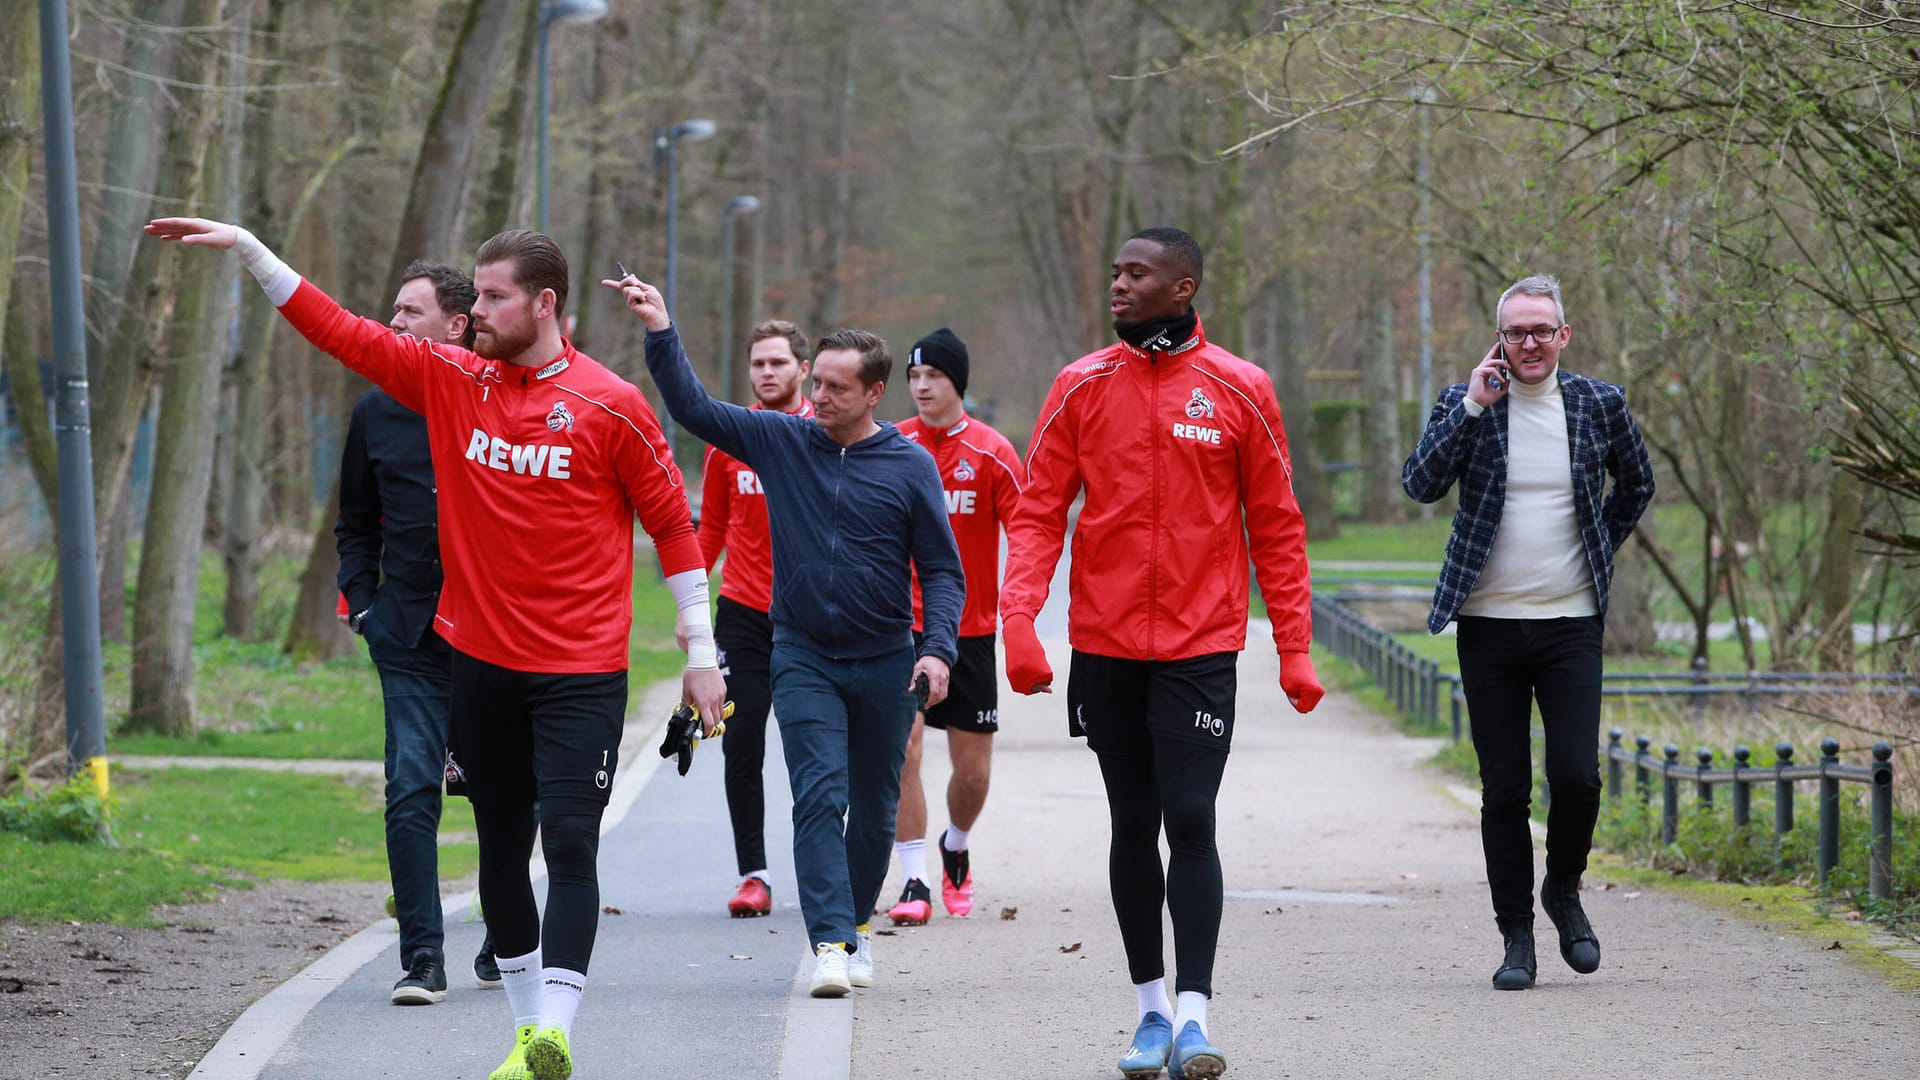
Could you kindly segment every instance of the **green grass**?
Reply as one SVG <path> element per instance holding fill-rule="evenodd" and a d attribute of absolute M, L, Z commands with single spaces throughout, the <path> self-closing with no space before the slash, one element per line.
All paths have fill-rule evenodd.
<path fill-rule="evenodd" d="M 1309 542 L 1309 561 L 1317 565 L 1324 561 L 1374 561 L 1437 564 L 1441 561 L 1451 529 L 1450 513 L 1437 512 L 1431 521 L 1383 525 L 1342 523 L 1339 537 Z"/>
<path fill-rule="evenodd" d="M 108 739 L 109 756 L 158 755 L 380 760 L 384 752 L 384 715 L 377 673 L 362 647 L 346 657 L 318 663 L 294 663 L 278 647 L 290 606 L 263 610 L 263 616 L 277 611 L 270 640 L 245 643 L 218 636 L 224 576 L 217 558 L 209 555 L 204 561 L 196 616 L 195 679 L 199 726 L 193 734 L 178 737 L 129 732 L 114 724 Z M 672 635 L 677 607 L 650 557 L 636 565 L 629 700 L 636 705 L 649 683 L 678 675 L 685 663 Z M 105 649 L 108 716 L 124 718 L 131 652 L 121 645 Z M 265 577 L 279 591 L 291 592 L 300 568 L 283 559 Z"/>
<path fill-rule="evenodd" d="M 116 770 L 112 774 L 116 848 L 96 843 L 37 843 L 18 833 L 0 832 L 0 919 L 99 921 L 150 926 L 153 905 L 208 898 L 216 886 L 245 886 L 257 879 L 382 881 L 387 875 L 380 781 L 239 769 Z M 301 566 L 292 559 L 270 560 L 262 573 L 261 641 L 239 642 L 219 636 L 225 578 L 217 554 L 204 556 L 195 620 L 195 691 L 200 728 L 183 738 L 127 733 L 117 723 L 125 715 L 130 656 L 126 647 L 109 647 L 104 654 L 109 759 L 137 755 L 381 759 L 385 724 L 378 676 L 363 649 L 329 662 L 296 664 L 279 651 Z M 677 675 L 685 662 L 672 637 L 676 608 L 650 557 L 636 565 L 630 683 L 635 704 L 651 682 Z M 470 803 L 457 797 L 444 801 L 440 870 L 446 879 L 469 875 L 478 863 Z M 11 656 L 31 656 L 45 600 L 0 625 L 0 646 Z M 37 566 L 10 566 L 3 578 L 42 597 L 51 578 L 50 554 L 36 553 Z M 0 678 L 31 679 L 29 664 L 0 668 Z"/>
<path fill-rule="evenodd" d="M 381 794 L 378 779 L 276 773 L 242 769 L 183 769 L 117 772 L 113 783 L 115 849 L 99 843 L 34 843 L 17 834 L 0 833 L 0 862 L 11 869 L 0 877 L 0 917 L 39 921 L 60 919 L 151 926 L 152 905 L 206 899 L 216 885 L 245 887 L 251 879 L 378 881 L 387 876 Z M 443 878 L 465 877 L 478 866 L 470 804 L 458 798 L 445 800 L 441 831 L 440 872 Z"/>

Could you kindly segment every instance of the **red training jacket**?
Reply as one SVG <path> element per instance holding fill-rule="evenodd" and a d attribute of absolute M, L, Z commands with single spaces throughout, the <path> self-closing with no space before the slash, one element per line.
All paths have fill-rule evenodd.
<path fill-rule="evenodd" d="M 934 458 L 942 480 L 950 524 L 959 549 L 966 586 L 966 599 L 959 628 L 960 637 L 988 636 L 996 631 L 1000 589 L 1000 536 L 1020 496 L 1022 471 L 1017 453 L 1005 437 L 985 423 L 962 415 L 961 421 L 943 431 L 930 428 L 917 415 L 898 422 L 899 431 L 928 450 Z M 916 577 L 913 593 L 915 630 L 923 629 L 921 597 Z"/>
<path fill-rule="evenodd" d="M 698 538 L 705 566 L 710 574 L 724 550 L 728 555 L 719 595 L 765 614 L 770 610 L 772 597 L 772 569 L 770 529 L 766 503 L 758 476 L 752 468 L 713 447 L 707 448 L 703 465 L 703 490 Z M 791 415 L 812 417 L 815 411 L 811 401 L 803 398 L 802 406 Z M 761 408 L 757 401 L 751 408 Z"/>
<path fill-rule="evenodd" d="M 434 469 L 445 577 L 435 621 L 436 631 L 462 653 L 501 667 L 533 673 L 598 673 L 627 669 L 632 615 L 634 514 L 655 542 L 662 571 L 668 575 L 702 567 L 683 482 L 652 411 L 639 390 L 565 342 L 553 362 L 537 370 L 482 358 L 464 349 L 395 333 L 384 324 L 353 315 L 305 280 L 280 311 L 312 344 L 366 377 L 426 419 Z"/>
<path fill-rule="evenodd" d="M 1038 614 L 1062 549 L 1071 505 L 1083 487 L 1087 496 L 1075 530 L 1070 578 L 1069 637 L 1076 650 L 1125 659 L 1173 660 L 1244 648 L 1249 598 L 1249 553 L 1255 568 L 1280 652 L 1307 650 L 1311 639 L 1310 584 L 1304 521 L 1293 492 L 1284 431 L 1271 380 L 1263 370 L 1207 342 L 1198 324 L 1191 340 L 1167 353 L 1148 353 L 1122 342 L 1082 358 L 1059 372 L 1036 422 L 1026 464 L 1028 482 L 1008 529 L 1009 551 L 1001 603 L 1003 616 Z"/>

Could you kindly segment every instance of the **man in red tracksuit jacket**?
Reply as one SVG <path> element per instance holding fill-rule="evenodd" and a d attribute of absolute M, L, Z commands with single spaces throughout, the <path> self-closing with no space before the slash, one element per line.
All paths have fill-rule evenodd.
<path fill-rule="evenodd" d="M 764 766 L 766 726 L 771 706 L 772 606 L 772 549 L 766 498 L 757 473 L 749 466 L 711 446 L 704 458 L 699 543 L 708 572 L 727 554 L 713 627 L 719 658 L 736 709 L 723 736 L 725 788 L 741 882 L 727 906 L 732 918 L 750 918 L 771 913 L 771 880 L 764 838 Z M 803 391 L 812 355 L 811 342 L 795 323 L 783 320 L 768 320 L 755 328 L 750 339 L 749 378 L 758 407 L 812 418 L 815 410 Z"/>
<path fill-rule="evenodd" d="M 514 1046 L 491 1080 L 559 1080 L 572 1072 L 569 1036 L 584 988 L 600 908 L 596 864 L 600 822 L 612 784 L 626 708 L 635 514 L 652 537 L 678 606 L 689 659 L 682 690 L 709 726 L 719 717 L 726 689 L 716 661 L 707 605 L 707 581 L 683 484 L 652 411 L 638 390 L 577 350 L 558 331 L 569 284 L 566 260 L 550 237 L 520 229 L 493 236 L 476 253 L 473 351 L 413 337 L 351 314 L 294 272 L 247 230 L 202 218 L 163 218 L 147 224 L 148 234 L 194 246 L 235 250 L 281 312 L 310 342 L 371 380 L 425 419 L 435 480 L 444 581 L 433 624 L 452 649 L 448 772 L 464 771 L 480 847 L 479 891 L 515 1026 Z M 543 926 L 529 878 L 536 799 L 550 892 Z"/>
<path fill-rule="evenodd" d="M 950 916 L 966 917 L 974 907 L 968 836 L 984 806 L 989 786 L 993 736 L 998 730 L 995 627 L 999 596 L 1001 532 L 1019 496 L 1022 468 L 1013 446 L 999 432 L 964 411 L 970 365 L 966 344 L 946 326 L 920 339 L 908 355 L 909 382 L 917 414 L 898 423 L 900 432 L 933 454 L 946 496 L 948 517 L 961 557 L 967 592 L 959 629 L 959 660 L 952 672 L 947 699 L 917 715 L 903 766 L 895 845 L 904 880 L 901 898 L 887 913 L 895 925 L 923 925 L 931 919 L 931 892 L 926 883 L 927 801 L 919 775 L 925 727 L 945 730 L 952 767 L 946 797 L 950 822 L 937 841 L 942 867 L 942 902 Z M 914 594 L 916 633 L 922 629 L 921 599 L 917 587 Z"/>
<path fill-rule="evenodd" d="M 1270 379 L 1262 370 L 1209 343 L 1191 304 L 1202 277 L 1202 250 L 1179 229 L 1151 227 L 1126 240 L 1113 262 L 1110 307 L 1119 342 L 1068 365 L 1055 379 L 1029 444 L 1026 487 L 1012 519 L 1001 601 L 1009 684 L 1018 693 L 1050 692 L 1054 675 L 1033 627 L 1066 538 L 1069 507 L 1083 490 L 1070 579 L 1069 732 L 1087 738 L 1103 773 L 1112 824 L 1111 891 L 1138 1003 L 1139 1027 L 1120 1068 L 1129 1077 L 1153 1077 L 1162 1067 L 1189 1080 L 1210 1080 L 1225 1070 L 1225 1056 L 1211 1044 L 1205 1016 L 1222 908 L 1222 872 L 1214 840 L 1214 808 L 1233 732 L 1237 655 L 1246 643 L 1250 556 L 1281 654 L 1281 687 L 1299 712 L 1311 711 L 1323 694 L 1310 662 L 1310 585 L 1303 519 L 1294 495 L 1281 418 Z M 1161 929 L 1163 896 L 1174 926 L 1178 1013 L 1165 992 Z M 1163 872 L 1157 842 L 1163 824 L 1172 856 Z"/>

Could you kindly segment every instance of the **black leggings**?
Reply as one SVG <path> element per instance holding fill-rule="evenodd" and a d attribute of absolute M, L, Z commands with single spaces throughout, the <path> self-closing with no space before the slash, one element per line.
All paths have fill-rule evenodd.
<path fill-rule="evenodd" d="M 479 844 L 479 892 L 487 927 L 498 956 L 519 957 L 542 947 L 542 964 L 586 973 L 596 934 L 600 902 L 597 874 L 597 853 L 602 807 L 591 801 L 549 799 L 540 804 L 538 826 L 548 873 L 548 903 L 544 927 L 534 897 L 528 868 L 537 821 L 532 801 L 475 800 L 473 807 Z"/>
<path fill-rule="evenodd" d="M 1215 842 L 1215 802 L 1229 755 L 1211 746 L 1155 734 L 1150 750 L 1096 753 L 1107 792 L 1112 830 L 1109 863 L 1111 892 L 1132 980 L 1136 985 L 1164 977 L 1162 905 L 1170 912 L 1174 930 L 1176 992 L 1196 992 L 1211 996 L 1212 965 L 1222 917 L 1223 883 L 1221 864 Z M 1172 857 L 1162 872 L 1159 838 L 1163 823 Z"/>
<path fill-rule="evenodd" d="M 715 621 L 715 640 L 725 657 L 723 672 L 735 711 L 723 737 L 724 783 L 735 846 L 737 872 L 742 875 L 769 867 L 765 844 L 765 803 L 763 774 L 771 696 L 770 670 L 772 625 L 768 615 L 721 596 Z"/>

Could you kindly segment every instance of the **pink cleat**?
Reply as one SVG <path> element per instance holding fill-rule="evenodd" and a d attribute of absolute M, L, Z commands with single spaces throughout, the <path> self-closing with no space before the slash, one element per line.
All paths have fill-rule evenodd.
<path fill-rule="evenodd" d="M 942 897 L 946 912 L 955 917 L 968 917 L 973 905 L 973 883 L 968 852 L 964 850 L 957 852 L 947 851 L 943 838 L 938 841 L 943 866 L 942 885 Z"/>
<path fill-rule="evenodd" d="M 900 899 L 886 914 L 895 926 L 920 926 L 929 922 L 932 914 L 930 891 L 924 882 L 916 878 L 909 881 L 904 889 Z"/>

